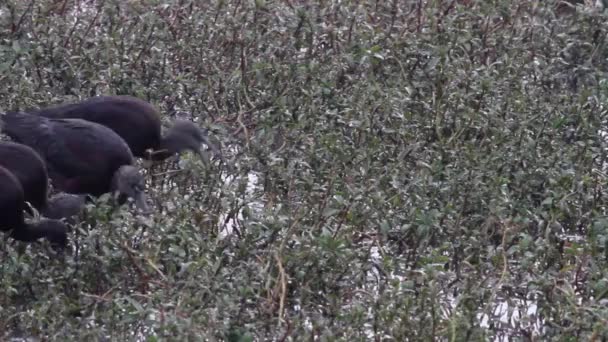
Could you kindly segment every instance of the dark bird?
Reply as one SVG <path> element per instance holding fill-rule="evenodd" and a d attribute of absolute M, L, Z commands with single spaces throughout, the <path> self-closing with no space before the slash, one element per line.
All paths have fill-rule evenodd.
<path fill-rule="evenodd" d="M 55 219 L 70 218 L 80 213 L 85 204 L 85 196 L 79 195 L 61 193 L 54 196 L 50 199 L 48 197 L 48 173 L 45 163 L 38 153 L 28 146 L 17 143 L 5 141 L 0 141 L 0 165 L 8 170 L 17 178 L 21 185 L 24 193 L 25 199 L 28 202 L 45 217 Z"/>
<path fill-rule="evenodd" d="M 117 195 L 119 203 L 124 203 L 128 197 L 134 199 L 137 206 L 145 212 L 149 212 L 147 207 L 144 186 L 144 179 L 138 168 L 133 165 L 133 156 L 129 148 L 122 138 L 109 128 L 99 124 L 79 119 L 52 119 L 24 113 L 10 112 L 0 117 L 3 132 L 15 141 L 29 146 L 39 153 L 46 163 L 54 188 L 71 194 L 87 194 L 98 196 L 110 192 Z"/>
<path fill-rule="evenodd" d="M 67 247 L 67 226 L 59 220 L 43 219 L 35 223 L 29 223 L 25 221 L 24 212 L 26 208 L 25 198 L 23 190 L 19 181 L 10 171 L 5 168 L 0 166 L 0 200 L 0 230 L 10 232 L 9 236 L 16 240 L 31 242 L 41 238 L 45 238 L 50 241 L 52 245 L 59 247 Z"/>
<path fill-rule="evenodd" d="M 201 148 L 202 143 L 206 145 L 223 161 L 221 153 L 216 145 L 209 142 L 206 132 L 191 121 L 183 120 L 176 120 L 171 128 L 167 131 L 165 135 L 161 135 L 161 121 L 159 112 L 153 105 L 143 100 L 129 96 L 100 96 L 90 98 L 81 102 L 60 105 L 36 110 L 29 110 L 28 113 L 51 118 L 72 119 L 76 118 L 98 123 L 111 129 L 124 139 L 134 156 L 155 160 L 163 160 L 171 156 L 189 150 L 199 155 L 203 161 L 208 162 L 208 158 Z"/>

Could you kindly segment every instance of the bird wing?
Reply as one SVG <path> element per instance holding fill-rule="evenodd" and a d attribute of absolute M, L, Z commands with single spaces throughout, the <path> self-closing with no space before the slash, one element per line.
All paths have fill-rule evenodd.
<path fill-rule="evenodd" d="M 78 118 L 103 125 L 112 129 L 127 142 L 133 154 L 142 157 L 146 155 L 146 149 L 158 149 L 161 138 L 161 123 L 159 114 L 155 107 L 147 102 L 130 96 L 100 96 L 90 98 L 77 103 L 65 104 L 27 111 L 28 113 L 55 119 L 69 119 Z"/>
<path fill-rule="evenodd" d="M 91 164 L 91 155 L 85 153 L 81 154 L 78 150 L 80 146 L 74 142 L 73 135 L 78 135 L 78 132 L 72 133 L 65 130 L 62 126 L 57 124 L 51 120 L 41 117 L 34 116 L 23 113 L 8 113 L 1 118 L 4 123 L 3 128 L 3 132 L 15 141 L 30 146 L 40 154 L 46 161 L 50 177 L 53 179 L 54 185 L 60 188 L 65 188 L 68 182 L 72 181 L 87 175 L 91 169 L 95 169 L 96 165 Z"/>

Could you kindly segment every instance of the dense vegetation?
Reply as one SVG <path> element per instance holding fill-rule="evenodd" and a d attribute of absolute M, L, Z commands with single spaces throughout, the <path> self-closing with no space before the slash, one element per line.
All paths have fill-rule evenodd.
<path fill-rule="evenodd" d="M 71 252 L 57 255 L 44 244 L 25 245 L 6 240 L 0 244 L 0 340 L 21 336 L 42 340 L 322 340 L 494 340 L 502 338 L 575 340 L 608 338 L 608 231 L 604 128 L 606 117 L 608 55 L 606 14 L 588 7 L 558 6 L 555 1 L 421 0 L 370 1 L 186 0 L 38 0 L 10 0 L 0 3 L 0 107 L 2 111 L 45 106 L 103 94 L 130 94 L 149 100 L 163 112 L 167 121 L 176 116 L 193 118 L 209 129 L 222 145 L 231 168 L 216 162 L 209 168 L 189 154 L 174 162 L 146 167 L 157 212 L 146 218 L 127 208 L 116 212 L 102 200 L 88 207 L 84 220 L 71 235 Z"/>

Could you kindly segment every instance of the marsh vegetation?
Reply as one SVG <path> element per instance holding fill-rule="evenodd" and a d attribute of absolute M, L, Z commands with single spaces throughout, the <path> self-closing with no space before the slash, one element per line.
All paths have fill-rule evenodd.
<path fill-rule="evenodd" d="M 606 14 L 590 7 L 558 5 L 557 1 L 413 1 L 124 0 L 7 0 L 0 5 L 0 111 L 35 108 L 109 94 L 129 94 L 149 101 L 162 111 L 166 123 L 176 118 L 195 120 L 221 145 L 230 168 L 216 161 L 207 167 L 191 153 L 156 165 L 142 164 L 156 213 L 145 217 L 130 209 L 114 210 L 103 202 L 88 206 L 83 220 L 70 235 L 73 252 L 58 256 L 45 243 L 26 245 L 5 241 L 0 244 L 0 340 L 23 336 L 39 340 L 227 340 L 231 341 L 272 340 L 565 340 L 608 339 L 606 295 L 608 291 L 608 234 L 605 139 L 608 57 Z"/>

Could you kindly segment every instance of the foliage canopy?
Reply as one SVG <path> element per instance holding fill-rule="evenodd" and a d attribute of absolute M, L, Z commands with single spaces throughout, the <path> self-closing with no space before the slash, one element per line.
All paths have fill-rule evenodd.
<path fill-rule="evenodd" d="M 550 1 L 397 1 L 151 0 L 33 1 L 9 0 L 0 5 L 0 109 L 9 110 L 46 106 L 102 94 L 130 94 L 153 102 L 168 121 L 183 114 L 205 125 L 222 144 L 234 172 L 217 163 L 209 169 L 186 155 L 179 162 L 149 168 L 149 190 L 159 211 L 149 218 L 136 217 L 130 210 L 113 211 L 101 202 L 88 208 L 86 219 L 72 234 L 73 254 L 56 256 L 42 245 L 22 246 L 7 241 L 0 245 L 0 330 L 3 340 L 20 335 L 52 340 L 110 339 L 114 340 L 225 339 L 232 341 L 321 339 L 362 340 L 483 340 L 503 338 L 577 339 L 608 338 L 606 296 L 608 292 L 608 220 L 606 216 L 605 136 L 608 57 L 606 14 L 581 7 L 573 8 Z"/>

